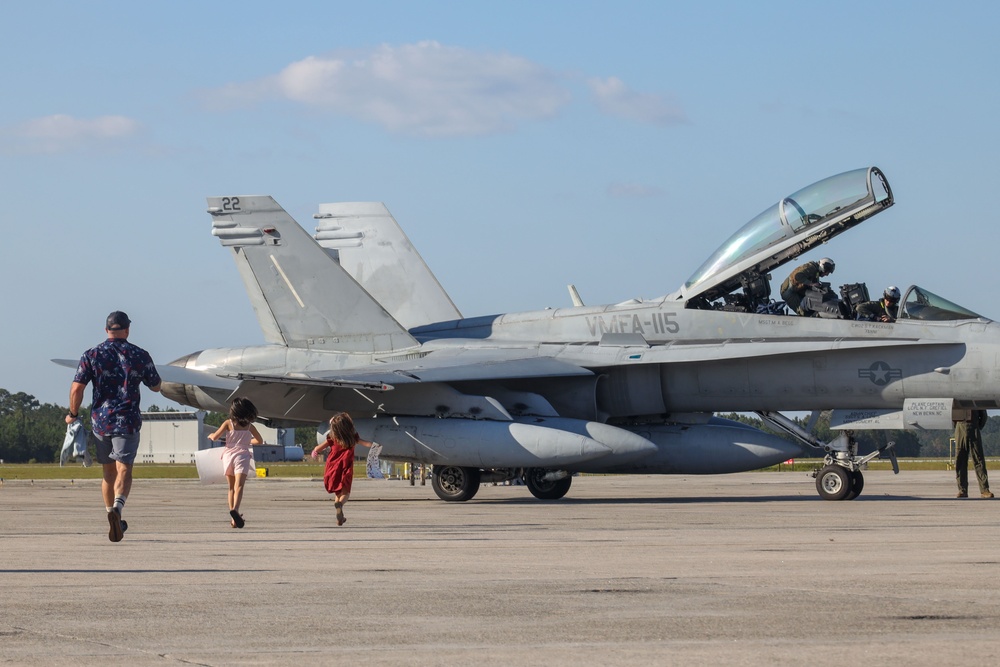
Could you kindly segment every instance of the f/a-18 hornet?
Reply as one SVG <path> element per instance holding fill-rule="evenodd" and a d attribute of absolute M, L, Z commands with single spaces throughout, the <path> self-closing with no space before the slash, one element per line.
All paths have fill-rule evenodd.
<path fill-rule="evenodd" d="M 550 500 L 566 495 L 574 473 L 716 474 L 759 469 L 814 451 L 826 457 L 815 486 L 824 499 L 852 499 L 863 490 L 863 465 L 874 456 L 893 454 L 891 447 L 860 457 L 852 432 L 864 428 L 947 428 L 970 408 L 996 408 L 1000 389 L 1000 326 L 915 285 L 906 290 L 893 323 L 791 315 L 770 298 L 770 272 L 892 206 L 892 191 L 882 171 L 871 166 L 830 177 L 783 198 L 738 230 L 676 291 L 664 297 L 599 306 L 570 307 L 464 319 L 381 203 L 323 205 L 313 238 L 269 196 L 226 196 L 207 199 L 214 234 L 233 254 L 267 341 L 266 345 L 204 350 L 160 367 L 164 396 L 191 407 L 223 411 L 231 395 L 250 397 L 263 417 L 277 425 L 316 425 L 336 411 L 350 412 L 363 438 L 380 442 L 384 459 L 432 464 L 434 492 L 445 501 L 472 499 L 481 483 L 522 476 L 534 496 Z M 830 443 L 821 442 L 778 411 L 829 411 L 842 434 Z M 753 411 L 797 439 L 791 441 L 712 414 Z"/>

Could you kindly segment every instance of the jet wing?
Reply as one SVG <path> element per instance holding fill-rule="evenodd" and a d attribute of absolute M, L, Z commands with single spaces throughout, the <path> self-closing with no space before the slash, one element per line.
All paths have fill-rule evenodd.
<path fill-rule="evenodd" d="M 430 385 L 445 386 L 450 383 L 594 376 L 603 367 L 621 364 L 630 365 L 708 362 L 777 355 L 812 354 L 820 351 L 870 349 L 917 345 L 928 346 L 929 342 L 919 339 L 895 339 L 857 340 L 805 338 L 801 339 L 749 340 L 687 343 L 680 341 L 660 346 L 582 346 L 527 349 L 512 357 L 512 349 L 460 349 L 440 351 L 419 359 L 391 362 L 380 362 L 352 369 L 293 374 L 241 373 L 220 374 L 168 365 L 156 365 L 163 381 L 233 391 L 254 385 L 284 388 L 288 392 L 320 389 L 335 394 L 361 394 L 373 396 L 390 392 L 411 395 L 411 385 L 426 393 Z M 53 359 L 54 363 L 75 369 L 78 361 Z M 957 343 L 932 343 L 934 347 L 965 347 Z"/>
<path fill-rule="evenodd" d="M 188 385 L 195 385 L 203 388 L 235 390 L 239 384 L 231 378 L 209 372 L 169 365 L 155 365 L 162 380 L 166 382 Z"/>
<path fill-rule="evenodd" d="M 726 340 L 690 343 L 680 341 L 651 347 L 639 345 L 533 346 L 520 349 L 484 348 L 449 348 L 435 350 L 420 358 L 377 362 L 351 369 L 289 374 L 248 373 L 222 374 L 168 365 L 156 366 L 164 381 L 244 396 L 258 404 L 272 406 L 272 416 L 290 421 L 315 421 L 315 415 L 346 411 L 358 414 L 387 414 L 508 420 L 513 418 L 504 406 L 519 405 L 532 414 L 558 417 L 558 412 L 541 394 L 503 384 L 505 380 L 542 380 L 554 378 L 595 378 L 602 368 L 633 365 L 711 362 L 775 355 L 813 354 L 826 350 L 874 349 L 929 344 L 919 339 L 850 340 L 805 338 L 797 340 Z M 52 360 L 64 366 L 76 368 L 76 360 Z M 964 346 L 954 343 L 940 343 L 958 348 Z"/>
<path fill-rule="evenodd" d="M 303 416 L 344 411 L 375 415 L 381 413 L 502 420 L 509 421 L 512 417 L 497 400 L 487 396 L 467 395 L 441 383 L 403 385 L 391 388 L 385 385 L 378 389 L 367 383 L 354 383 L 341 380 L 316 380 L 304 378 L 253 376 L 244 376 L 236 392 L 257 404 L 271 406 L 272 414 L 276 411 L 286 419 L 296 421 L 316 421 Z"/>
<path fill-rule="evenodd" d="M 169 365 L 159 365 L 155 367 L 163 382 L 174 383 L 186 385 L 194 385 L 204 388 L 234 391 L 240 383 L 229 376 L 220 375 L 209 372 Z M 67 359 L 52 359 L 51 361 L 58 365 L 74 369 L 78 367 L 79 361 Z"/>
<path fill-rule="evenodd" d="M 533 357 L 498 358 L 498 355 L 510 354 L 511 350 L 457 350 L 453 353 L 432 354 L 425 358 L 392 363 L 378 363 L 352 369 L 287 375 L 259 373 L 228 374 L 220 379 L 293 387 L 381 393 L 398 392 L 414 385 L 426 392 L 429 385 L 451 383 L 594 376 L 603 367 L 622 364 L 629 365 L 709 362 L 767 356 L 805 354 L 836 350 L 876 349 L 916 345 L 927 346 L 929 342 L 917 339 L 848 340 L 840 339 L 819 340 L 811 338 L 798 340 L 745 341 L 687 344 L 677 342 L 662 346 L 613 348 L 597 346 L 585 346 L 568 351 L 563 346 L 547 351 L 541 348 Z M 955 343 L 938 343 L 934 347 L 965 347 Z"/>
<path fill-rule="evenodd" d="M 453 353 L 439 353 L 420 359 L 389 363 L 380 363 L 333 372 L 299 373 L 292 375 L 280 375 L 249 373 L 230 374 L 225 377 L 241 380 L 249 379 L 287 384 L 299 384 L 313 386 L 337 386 L 366 385 L 357 387 L 388 392 L 398 385 L 413 383 L 452 382 L 576 376 L 591 376 L 593 372 L 578 365 L 548 356 L 510 357 L 511 350 L 457 350 Z"/>
<path fill-rule="evenodd" d="M 285 418 L 293 420 L 300 414 L 341 411 L 456 417 L 508 420 L 513 418 L 494 395 L 465 394 L 449 383 L 495 381 L 508 379 L 593 376 L 593 372 L 577 365 L 547 356 L 511 356 L 511 350 L 446 350 L 423 358 L 390 363 L 377 363 L 344 371 L 282 375 L 244 373 L 226 376 L 240 382 L 237 393 L 261 404 L 281 406 Z M 518 395 L 519 402 L 531 405 L 535 412 L 555 416 L 555 410 L 537 395 L 525 393 Z M 498 385 L 486 393 L 509 398 L 512 393 Z"/>

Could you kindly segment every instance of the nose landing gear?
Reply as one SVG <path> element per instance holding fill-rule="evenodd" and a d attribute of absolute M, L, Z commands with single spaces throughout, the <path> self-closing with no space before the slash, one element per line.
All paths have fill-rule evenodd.
<path fill-rule="evenodd" d="M 891 460 L 894 473 L 898 474 L 899 470 L 894 449 L 895 442 L 890 442 L 882 448 L 864 456 L 858 456 L 857 450 L 858 446 L 851 431 L 846 431 L 829 443 L 824 443 L 779 412 L 756 412 L 765 421 L 810 446 L 825 451 L 824 465 L 811 474 L 816 480 L 817 493 L 825 500 L 853 500 L 859 496 L 864 486 L 863 468 L 873 458 L 887 458 Z"/>

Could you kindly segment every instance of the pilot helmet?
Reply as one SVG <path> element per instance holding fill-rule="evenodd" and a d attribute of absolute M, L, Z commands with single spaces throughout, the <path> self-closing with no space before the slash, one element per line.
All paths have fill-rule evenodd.
<path fill-rule="evenodd" d="M 833 260 L 829 258 L 823 258 L 818 261 L 818 265 L 820 269 L 824 274 L 828 275 L 833 273 L 835 269 L 835 264 Z"/>
<path fill-rule="evenodd" d="M 891 285 L 885 289 L 883 296 L 887 301 L 895 303 L 899 301 L 901 296 L 900 290 L 895 286 Z"/>

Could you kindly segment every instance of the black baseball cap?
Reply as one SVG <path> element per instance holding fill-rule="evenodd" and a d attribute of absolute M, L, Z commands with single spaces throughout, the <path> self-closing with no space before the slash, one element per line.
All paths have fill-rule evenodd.
<path fill-rule="evenodd" d="M 121 311 L 115 311 L 110 313 L 107 319 L 106 328 L 111 331 L 128 329 L 131 323 L 127 314 Z"/>

